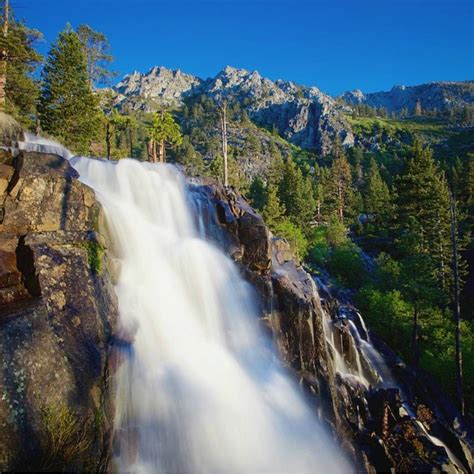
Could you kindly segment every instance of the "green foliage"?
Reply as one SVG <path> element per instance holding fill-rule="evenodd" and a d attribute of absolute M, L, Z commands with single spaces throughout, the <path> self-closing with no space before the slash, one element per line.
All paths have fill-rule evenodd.
<path fill-rule="evenodd" d="M 340 285 L 346 287 L 356 289 L 363 285 L 367 277 L 363 260 L 357 247 L 351 244 L 347 244 L 334 248 L 327 259 L 326 266 L 331 275 L 334 276 Z"/>
<path fill-rule="evenodd" d="M 84 53 L 78 35 L 68 26 L 59 36 L 56 42 L 51 47 L 45 67 L 39 109 L 40 122 L 43 130 L 56 137 L 72 150 L 81 153 L 87 152 L 93 139 L 97 137 L 100 121 L 97 99 L 93 94 L 88 81 L 87 67 Z"/>
<path fill-rule="evenodd" d="M 249 189 L 248 197 L 253 207 L 259 210 L 262 210 L 266 202 L 266 188 L 265 184 L 263 180 L 260 176 L 256 176 L 252 182 Z"/>
<path fill-rule="evenodd" d="M 378 166 L 374 158 L 371 158 L 366 179 L 366 186 L 364 198 L 364 211 L 368 214 L 370 223 L 374 227 L 376 231 L 380 232 L 383 226 L 386 226 L 388 219 L 391 214 L 391 199 L 389 189 L 387 185 L 383 180 L 380 174 Z"/>
<path fill-rule="evenodd" d="M 188 136 L 184 136 L 182 144 L 179 148 L 176 154 L 176 161 L 184 165 L 188 174 L 192 176 L 198 176 L 204 174 L 204 162 L 201 155 L 195 150 Z"/>
<path fill-rule="evenodd" d="M 279 197 L 286 210 L 286 215 L 290 221 L 305 231 L 309 230 L 314 217 L 316 207 L 316 203 L 313 196 L 312 185 L 309 177 L 304 177 L 300 169 L 296 166 L 291 157 L 287 157 L 283 171 L 283 175 L 279 185 Z"/>
<path fill-rule="evenodd" d="M 399 119 L 377 118 L 359 117 L 355 118 L 347 117 L 355 133 L 368 137 L 379 136 L 384 135 L 391 138 L 398 138 L 402 140 L 407 134 L 411 136 L 421 136 L 426 137 L 426 140 L 432 140 L 436 141 L 451 136 L 453 132 L 447 129 L 445 121 L 439 119 L 426 117 L 414 119 Z"/>
<path fill-rule="evenodd" d="M 326 185 L 326 200 L 328 211 L 331 216 L 336 216 L 341 222 L 345 222 L 349 217 L 353 217 L 355 213 L 355 195 L 352 183 L 352 173 L 351 168 L 346 156 L 339 142 L 335 142 L 334 159 L 327 178 Z"/>
<path fill-rule="evenodd" d="M 285 213 L 285 207 L 281 202 L 278 195 L 278 190 L 276 186 L 272 184 L 269 184 L 267 190 L 266 201 L 263 207 L 262 212 L 262 216 L 269 227 L 273 230 L 275 230 L 277 225 L 283 220 Z"/>
<path fill-rule="evenodd" d="M 373 287 L 372 285 L 366 285 L 358 291 L 356 298 L 356 305 L 361 311 L 371 329 L 383 339 L 390 343 L 391 347 L 398 351 L 401 356 L 407 360 L 411 359 L 410 346 L 408 343 L 411 337 L 412 325 L 411 320 L 413 311 L 411 305 L 405 301 L 400 291 L 394 290 L 382 291 Z"/>
<path fill-rule="evenodd" d="M 448 290 L 450 286 L 452 275 L 450 270 L 449 259 L 451 244 L 450 204 L 447 184 L 443 174 L 439 170 L 433 159 L 431 151 L 427 148 L 423 148 L 419 141 L 415 141 L 402 174 L 395 181 L 396 197 L 394 202 L 396 207 L 395 220 L 395 232 L 397 236 L 396 240 L 398 247 L 404 255 L 411 256 L 418 254 L 423 254 L 429 256 L 433 262 L 432 271 L 440 283 L 443 289 Z"/>
<path fill-rule="evenodd" d="M 158 143 L 163 141 L 169 146 L 173 147 L 181 145 L 183 140 L 180 126 L 169 112 L 155 112 L 152 117 L 152 122 L 149 131 L 149 137 Z"/>
<path fill-rule="evenodd" d="M 107 38 L 104 33 L 94 31 L 89 25 L 83 24 L 77 28 L 77 33 L 83 48 L 87 63 L 87 67 L 89 83 L 93 87 L 99 84 L 106 85 L 116 74 L 108 69 L 109 64 L 114 60 L 110 53 L 110 45 Z"/>
<path fill-rule="evenodd" d="M 333 219 L 328 226 L 324 227 L 326 243 L 332 247 L 339 247 L 344 245 L 348 243 L 347 230 L 346 226 L 336 219 Z"/>
<path fill-rule="evenodd" d="M 43 422 L 46 432 L 41 446 L 43 455 L 41 470 L 48 471 L 59 471 L 72 469 L 75 463 L 91 449 L 92 438 L 88 431 L 90 425 L 80 418 L 66 405 L 54 406 L 47 405 L 42 410 Z"/>
<path fill-rule="evenodd" d="M 6 51 L 6 83 L 5 87 L 6 101 L 5 108 L 6 112 L 14 116 L 20 123 L 28 128 L 32 128 L 36 119 L 36 108 L 39 92 L 38 81 L 34 78 L 34 74 L 38 68 L 42 59 L 41 55 L 35 50 L 35 46 L 42 38 L 41 33 L 36 30 L 28 28 L 23 22 L 19 22 L 12 17 L 10 19 L 9 31 L 6 37 L 0 35 L 1 49 Z"/>
<path fill-rule="evenodd" d="M 88 257 L 89 266 L 92 272 L 96 274 L 101 274 L 103 270 L 103 259 L 105 248 L 101 243 L 93 241 L 89 241 L 84 244 L 86 249 Z"/>
<path fill-rule="evenodd" d="M 296 256 L 301 260 L 305 258 L 308 252 L 308 242 L 306 239 L 304 234 L 300 228 L 288 219 L 284 218 L 275 224 L 273 229 L 276 235 L 283 237 L 287 240 Z"/>

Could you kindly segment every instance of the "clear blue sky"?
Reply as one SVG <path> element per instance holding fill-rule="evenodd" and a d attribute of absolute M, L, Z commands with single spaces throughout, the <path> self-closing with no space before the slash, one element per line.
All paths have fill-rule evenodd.
<path fill-rule="evenodd" d="M 257 71 L 272 79 L 286 79 L 307 85 L 315 85 L 332 94 L 356 88 L 369 92 L 388 89 L 395 84 L 409 85 L 437 80 L 457 80 L 474 79 L 473 0 L 178 0 L 11 0 L 18 16 L 25 18 L 28 24 L 44 32 L 46 42 L 41 46 L 43 53 L 68 21 L 75 27 L 84 22 L 108 35 L 115 58 L 114 68 L 122 75 L 135 69 L 144 72 L 154 65 L 177 68 L 204 78 L 213 76 L 227 64 Z"/>

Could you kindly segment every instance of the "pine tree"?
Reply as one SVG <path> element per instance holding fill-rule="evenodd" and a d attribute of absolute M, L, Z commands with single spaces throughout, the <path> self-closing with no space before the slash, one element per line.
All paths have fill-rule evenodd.
<path fill-rule="evenodd" d="M 152 117 L 152 123 L 148 131 L 149 133 L 149 141 L 148 145 L 149 151 L 149 161 L 154 162 L 166 162 L 166 146 L 176 147 L 182 144 L 182 136 L 180 126 L 174 119 L 172 115 L 168 112 L 160 111 L 162 112 L 155 112 Z M 157 155 L 157 145 L 159 146 Z"/>
<path fill-rule="evenodd" d="M 474 230 L 474 153 L 468 153 L 463 163 L 461 172 L 459 178 L 458 190 L 456 192 L 457 197 L 459 200 L 461 212 L 463 216 L 465 216 L 461 225 L 464 235 L 470 235 Z"/>
<path fill-rule="evenodd" d="M 41 33 L 28 27 L 22 22 L 16 21 L 10 10 L 8 21 L 8 28 L 0 38 L 1 44 L 0 48 L 3 52 L 4 59 L 1 66 L 4 71 L 4 83 L 5 111 L 13 116 L 26 127 L 31 128 L 36 120 L 36 106 L 39 93 L 38 81 L 34 78 L 34 74 L 39 66 L 42 58 L 40 54 L 35 50 L 35 45 L 42 37 Z"/>
<path fill-rule="evenodd" d="M 410 152 L 404 172 L 396 179 L 396 189 L 397 195 L 395 200 L 396 214 L 395 219 L 398 245 L 404 254 L 408 255 L 423 254 L 427 255 L 432 259 L 434 272 L 443 289 L 447 290 L 451 280 L 450 259 L 451 238 L 450 227 L 450 201 L 447 183 L 444 176 L 437 167 L 433 159 L 431 150 L 422 147 L 419 141 L 415 140 Z"/>
<path fill-rule="evenodd" d="M 283 171 L 283 175 L 279 185 L 279 196 L 286 210 L 286 214 L 291 222 L 302 229 L 308 233 L 315 217 L 317 204 L 314 198 L 312 184 L 309 177 L 304 177 L 301 171 L 290 157 L 287 157 Z"/>
<path fill-rule="evenodd" d="M 68 26 L 59 36 L 56 42 L 50 50 L 44 70 L 43 83 L 39 107 L 39 116 L 42 129 L 61 140 L 66 146 L 77 152 L 87 152 L 92 141 L 96 136 L 99 129 L 100 118 L 98 108 L 98 102 L 89 85 L 86 61 L 78 35 Z"/>
<path fill-rule="evenodd" d="M 266 201 L 267 195 L 266 197 L 267 192 L 265 184 L 263 180 L 260 176 L 256 176 L 252 181 L 249 190 L 249 196 L 248 196 L 253 207 L 260 210 L 264 207 Z"/>
<path fill-rule="evenodd" d="M 116 132 L 123 130 L 126 126 L 127 122 L 127 118 L 119 113 L 117 109 L 113 108 L 110 112 L 104 115 L 105 131 L 106 153 L 106 158 L 110 159 L 112 155 L 112 140 Z"/>
<path fill-rule="evenodd" d="M 177 162 L 182 164 L 185 166 L 188 173 L 193 176 L 198 176 L 203 174 L 204 170 L 204 162 L 201 155 L 195 150 L 188 136 L 183 136 L 183 142 L 177 154 Z"/>
<path fill-rule="evenodd" d="M 270 148 L 271 160 L 266 176 L 267 183 L 278 187 L 283 176 L 285 164 L 283 160 L 282 155 L 277 145 L 273 140 L 270 144 Z"/>
<path fill-rule="evenodd" d="M 280 201 L 278 194 L 278 188 L 272 184 L 268 185 L 266 202 L 262 210 L 262 216 L 264 219 L 266 224 L 271 228 L 275 228 L 276 225 L 281 222 L 284 217 L 285 211 L 285 207 Z"/>
<path fill-rule="evenodd" d="M 346 218 L 352 216 L 354 211 L 353 207 L 354 201 L 354 191 L 352 185 L 352 170 L 344 152 L 339 142 L 336 142 L 333 153 L 334 157 L 333 163 L 330 169 L 330 178 L 328 184 L 329 188 L 327 191 L 327 203 L 330 210 L 335 214 L 339 221 L 344 223 Z"/>
<path fill-rule="evenodd" d="M 371 158 L 366 178 L 366 183 L 364 199 L 364 208 L 370 219 L 378 226 L 385 222 L 390 212 L 390 195 L 388 186 L 381 177 L 378 166 L 374 158 Z"/>
<path fill-rule="evenodd" d="M 99 84 L 107 84 L 116 74 L 108 69 L 109 64 L 114 60 L 110 52 L 110 45 L 107 38 L 104 33 L 94 31 L 89 25 L 83 24 L 77 28 L 77 33 L 81 42 L 86 57 L 88 76 L 90 85 L 92 89 Z"/>
<path fill-rule="evenodd" d="M 358 147 L 356 147 L 351 150 L 350 161 L 353 171 L 353 181 L 355 188 L 359 188 L 363 187 L 364 183 L 364 176 L 362 162 L 363 164 L 364 157 L 362 149 Z"/>

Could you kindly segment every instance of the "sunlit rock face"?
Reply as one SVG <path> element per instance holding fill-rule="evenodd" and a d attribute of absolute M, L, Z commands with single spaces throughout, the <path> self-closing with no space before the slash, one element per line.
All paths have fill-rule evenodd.
<path fill-rule="evenodd" d="M 395 86 L 389 91 L 370 93 L 365 94 L 359 90 L 344 93 L 341 97 L 349 104 L 366 104 L 372 107 L 378 108 L 383 107 L 389 112 L 400 112 L 405 108 L 411 115 L 418 103 L 423 110 L 436 111 L 441 112 L 472 105 L 474 102 L 474 81 L 460 81 L 458 82 L 436 82 L 412 86 Z"/>
<path fill-rule="evenodd" d="M 225 99 L 231 102 L 239 102 L 253 120 L 262 125 L 276 127 L 281 135 L 291 142 L 304 148 L 313 149 L 324 155 L 331 152 L 333 140 L 338 137 L 343 145 L 351 147 L 354 143 L 354 137 L 349 125 L 343 115 L 341 107 L 332 98 L 315 87 L 300 86 L 288 81 L 279 80 L 273 81 L 260 75 L 257 71 L 248 71 L 227 66 L 213 78 L 203 80 L 195 76 L 185 74 L 178 70 L 174 71 L 161 67 L 155 67 L 144 74 L 136 72 L 126 76 L 114 89 L 117 95 L 116 100 L 118 106 L 127 105 L 137 109 L 150 110 L 158 108 L 162 105 L 181 105 L 186 99 L 202 94 L 217 100 Z"/>
<path fill-rule="evenodd" d="M 0 403 L 0 470 L 48 470 L 95 471 L 105 468 L 107 462 L 110 421 L 105 392 L 107 384 L 107 356 L 116 316 L 115 298 L 107 269 L 107 254 L 97 227 L 101 212 L 93 191 L 76 180 L 78 174 L 62 156 L 20 151 L 14 157 L 5 152 L 0 170 L 3 179 L 0 218 Z"/>
<path fill-rule="evenodd" d="M 431 378 L 410 368 L 367 328 L 361 315 L 349 303 L 337 298 L 326 284 L 307 273 L 294 258 L 287 243 L 261 230 L 263 221 L 238 194 L 208 182 L 200 182 L 192 188 L 195 195 L 199 196 L 200 209 L 206 209 L 208 234 L 240 265 L 241 272 L 257 291 L 259 296 L 261 325 L 271 334 L 284 365 L 294 370 L 294 374 L 314 404 L 314 408 L 337 435 L 341 444 L 358 469 L 369 472 L 384 472 L 396 469 L 407 472 L 468 472 L 473 469 L 474 432 L 471 425 L 439 390 Z M 251 221 L 257 230 L 250 241 L 241 223 Z M 256 255 L 255 261 L 244 258 L 246 254 Z M 268 251 L 272 260 L 268 266 Z"/>
<path fill-rule="evenodd" d="M 116 100 L 120 103 L 130 98 L 138 99 L 138 103 L 142 101 L 141 105 L 145 105 L 147 99 L 156 99 L 156 103 L 161 105 L 172 106 L 180 105 L 185 98 L 199 91 L 203 81 L 195 76 L 181 72 L 180 70 L 172 70 L 162 67 L 153 67 L 148 72 L 143 74 L 136 71 L 131 74 L 126 75 L 114 88 L 118 95 Z"/>

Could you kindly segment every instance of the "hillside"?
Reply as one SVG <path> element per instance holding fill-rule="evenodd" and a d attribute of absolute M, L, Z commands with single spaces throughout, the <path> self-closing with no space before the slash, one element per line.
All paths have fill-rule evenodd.
<path fill-rule="evenodd" d="M 368 151 L 377 151 L 389 148 L 397 149 L 410 143 L 414 135 L 418 135 L 424 142 L 441 150 L 459 145 L 461 149 L 455 152 L 466 153 L 472 150 L 470 144 L 474 95 L 474 83 L 470 81 L 455 83 L 434 83 L 411 87 L 397 86 L 390 91 L 373 94 L 364 94 L 359 91 L 347 93 L 336 100 L 315 87 L 300 86 L 292 82 L 279 80 L 273 81 L 260 75 L 256 70 L 252 72 L 227 66 L 214 77 L 205 80 L 178 70 L 171 70 L 164 67 L 154 67 L 145 73 L 135 72 L 124 77 L 113 89 L 115 106 L 124 111 L 129 110 L 148 113 L 165 107 L 174 109 L 179 114 L 187 104 L 203 103 L 205 98 L 211 99 L 215 105 L 225 99 L 229 104 L 236 105 L 257 125 L 273 132 L 292 145 L 314 152 L 322 157 L 330 154 L 336 137 L 346 149 L 357 145 Z M 418 102 L 421 106 L 420 116 L 413 114 Z M 231 130 L 231 134 L 246 135 L 246 132 Z M 361 104 L 368 106 L 369 110 L 360 110 Z M 195 120 L 192 127 L 203 127 Z"/>
<path fill-rule="evenodd" d="M 394 86 L 390 91 L 386 91 L 366 94 L 359 90 L 344 93 L 341 97 L 344 101 L 351 105 L 362 104 L 366 104 L 374 108 L 384 108 L 389 112 L 395 112 L 399 113 L 405 109 L 410 113 L 414 112 L 418 102 L 422 110 L 437 111 L 443 112 L 466 107 L 472 107 L 474 100 L 474 81 L 463 81 L 459 82 L 435 82 L 413 86 Z"/>
<path fill-rule="evenodd" d="M 216 101 L 226 100 L 233 103 L 238 103 L 245 109 L 252 120 L 264 126 L 276 128 L 282 137 L 294 144 L 309 149 L 313 149 L 324 155 L 331 151 L 331 144 L 337 136 L 345 146 L 353 146 L 354 138 L 350 128 L 343 114 L 343 109 L 334 99 L 317 88 L 300 86 L 288 81 L 273 81 L 263 77 L 256 71 L 250 72 L 243 69 L 238 69 L 228 66 L 212 78 L 205 80 L 183 73 L 178 70 L 174 71 L 161 67 L 154 67 L 144 74 L 136 73 L 125 76 L 114 89 L 116 93 L 116 104 L 120 109 L 129 108 L 133 110 L 151 111 L 164 106 L 180 106 L 189 98 L 203 95 Z"/>

